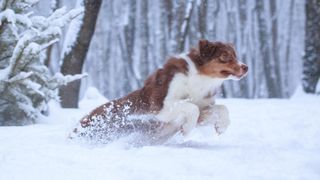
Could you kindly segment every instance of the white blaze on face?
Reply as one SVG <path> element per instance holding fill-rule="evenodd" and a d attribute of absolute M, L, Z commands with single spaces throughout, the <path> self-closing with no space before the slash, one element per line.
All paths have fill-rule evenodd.
<path fill-rule="evenodd" d="M 236 80 L 236 81 L 240 80 L 243 76 L 239 77 L 233 75 L 229 75 L 226 79 L 227 80 Z"/>
<path fill-rule="evenodd" d="M 242 67 L 241 68 L 241 73 L 242 75 L 241 76 L 237 76 L 233 75 L 232 74 L 227 77 L 226 80 L 236 80 L 237 81 L 241 79 L 247 75 L 248 71 L 244 72 L 244 69 L 243 71 L 242 66 L 246 65 L 245 64 L 240 62 L 239 61 L 238 66 Z"/>

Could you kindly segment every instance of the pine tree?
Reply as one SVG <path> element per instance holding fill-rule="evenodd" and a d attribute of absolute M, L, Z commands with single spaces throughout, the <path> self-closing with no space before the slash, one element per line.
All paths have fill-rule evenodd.
<path fill-rule="evenodd" d="M 50 99 L 58 99 L 57 92 L 58 87 L 71 81 L 82 77 L 82 75 L 70 76 L 64 76 L 59 73 L 53 76 L 50 75 L 47 68 L 41 60 L 45 53 L 45 49 L 54 43 L 58 41 L 62 32 L 61 28 L 84 11 L 81 9 L 75 9 L 67 12 L 65 7 L 55 11 L 48 17 L 34 15 L 30 12 L 30 8 L 37 3 L 37 0 L 3 0 L 0 4 L 0 96 L 0 125 L 22 125 L 35 123 L 37 119 L 48 113 L 48 108 L 47 104 Z"/>

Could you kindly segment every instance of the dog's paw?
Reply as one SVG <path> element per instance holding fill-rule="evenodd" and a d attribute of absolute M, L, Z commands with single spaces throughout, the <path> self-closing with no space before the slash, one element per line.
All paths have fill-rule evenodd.
<path fill-rule="evenodd" d="M 220 120 L 218 121 L 214 124 L 215 130 L 219 135 L 225 132 L 227 129 L 230 123 L 230 120 L 228 119 L 226 120 Z"/>
<path fill-rule="evenodd" d="M 218 134 L 221 134 L 225 132 L 230 124 L 229 114 L 228 110 L 225 106 L 221 105 L 217 105 L 215 109 L 215 113 L 216 117 L 214 124 L 215 129 Z"/>

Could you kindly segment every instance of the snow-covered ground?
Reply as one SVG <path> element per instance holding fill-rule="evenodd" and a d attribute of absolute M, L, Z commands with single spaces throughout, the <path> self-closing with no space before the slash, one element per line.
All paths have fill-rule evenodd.
<path fill-rule="evenodd" d="M 80 110 L 70 109 L 60 109 L 53 103 L 50 117 L 39 124 L 22 127 L 0 127 L 0 180 L 21 179 L 27 180 L 44 179 L 78 179 L 108 179 L 112 180 L 123 179 L 134 179 L 138 180 L 147 179 L 198 179 L 202 180 L 209 179 L 298 179 L 320 179 L 320 97 L 300 94 L 289 100 L 249 100 L 239 99 L 217 100 L 219 104 L 224 104 L 229 108 L 232 124 L 224 135 L 217 136 L 210 127 L 195 129 L 190 136 L 182 141 L 178 137 L 167 145 L 157 146 L 131 147 L 121 140 L 105 146 L 94 147 L 67 140 L 67 136 L 76 121 L 85 113 L 97 104 L 101 103 L 104 99 L 92 91 L 80 105 Z"/>

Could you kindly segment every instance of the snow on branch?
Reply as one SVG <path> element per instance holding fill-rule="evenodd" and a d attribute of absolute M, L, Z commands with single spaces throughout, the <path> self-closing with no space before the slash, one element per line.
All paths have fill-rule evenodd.
<path fill-rule="evenodd" d="M 68 30 L 66 34 L 66 38 L 63 45 L 63 51 L 61 55 L 61 59 L 63 59 L 64 56 L 70 52 L 75 43 L 80 30 L 83 23 L 83 19 L 84 15 L 82 13 L 81 15 L 73 19 L 69 26 Z M 81 10 L 84 11 L 83 2 L 83 0 L 78 0 L 76 5 L 80 11 Z"/>
<path fill-rule="evenodd" d="M 11 9 L 7 9 L 0 13 L 0 25 L 1 25 L 3 21 L 8 21 L 6 22 L 14 24 L 19 23 L 25 25 L 28 27 L 30 27 L 32 24 L 31 20 L 28 18 L 28 14 L 17 14 Z"/>
<path fill-rule="evenodd" d="M 17 82 L 15 81 L 20 81 L 28 78 L 34 73 L 32 72 L 21 72 L 19 73 L 8 80 L 7 81 L 7 82 L 12 83 Z"/>
<path fill-rule="evenodd" d="M 50 83 L 54 84 L 54 86 L 60 86 L 68 84 L 70 82 L 81 79 L 88 76 L 86 73 L 73 75 L 64 75 L 60 73 L 56 73 L 50 81 Z"/>

